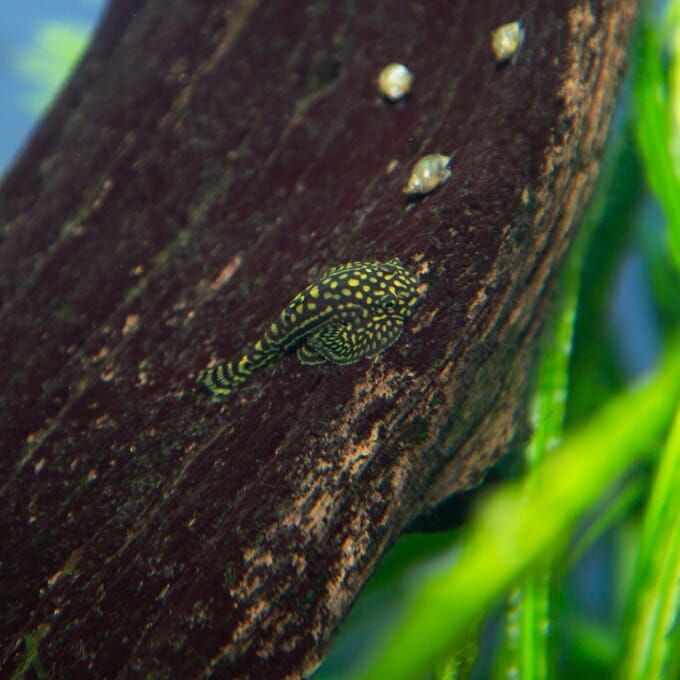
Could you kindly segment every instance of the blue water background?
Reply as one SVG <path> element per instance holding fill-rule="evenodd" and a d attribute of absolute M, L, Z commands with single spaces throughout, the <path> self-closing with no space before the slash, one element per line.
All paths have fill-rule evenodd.
<path fill-rule="evenodd" d="M 33 87 L 17 65 L 23 51 L 34 41 L 37 32 L 46 20 L 76 23 L 91 31 L 95 26 L 106 4 L 104 0 L 24 0 L 18 2 L 4 0 L 0 6 L 0 175 L 4 174 L 27 140 L 39 117 L 26 106 L 25 100 Z"/>

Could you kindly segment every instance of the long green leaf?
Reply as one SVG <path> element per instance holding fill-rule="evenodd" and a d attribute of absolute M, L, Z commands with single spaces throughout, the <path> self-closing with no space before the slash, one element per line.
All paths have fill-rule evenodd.
<path fill-rule="evenodd" d="M 560 297 L 549 321 L 548 332 L 545 336 L 538 373 L 537 387 L 532 407 L 533 435 L 525 453 L 529 470 L 526 482 L 528 489 L 542 484 L 541 463 L 549 453 L 562 439 L 569 379 L 569 367 L 582 266 L 590 229 L 581 234 L 561 276 Z M 497 676 L 505 678 L 516 672 L 523 680 L 543 680 L 548 677 L 551 583 L 551 566 L 549 560 L 542 560 L 535 568 L 525 575 L 508 597 L 505 619 L 503 648 L 497 668 Z"/>
<path fill-rule="evenodd" d="M 673 125 L 669 87 L 666 80 L 663 62 L 663 46 L 660 34 L 648 25 L 644 25 L 641 30 L 639 55 L 634 83 L 637 118 L 636 134 L 639 148 L 645 163 L 645 171 L 650 185 L 666 212 L 668 223 L 670 249 L 676 268 L 680 269 L 680 170 L 674 162 L 672 150 L 673 144 Z M 680 90 L 676 90 L 672 96 L 676 98 L 680 97 Z M 678 27 L 676 23 L 673 36 L 677 36 Z M 678 13 L 673 11 L 668 16 L 675 17 Z M 677 53 L 673 62 L 677 64 Z"/>
<path fill-rule="evenodd" d="M 646 515 L 642 534 L 637 571 L 633 592 L 636 599 L 634 617 L 629 627 L 622 676 L 625 680 L 656 680 L 667 677 L 666 667 L 670 653 L 669 635 L 679 615 L 680 561 L 680 452 L 680 408 L 678 408 L 672 429 L 661 458 Z"/>

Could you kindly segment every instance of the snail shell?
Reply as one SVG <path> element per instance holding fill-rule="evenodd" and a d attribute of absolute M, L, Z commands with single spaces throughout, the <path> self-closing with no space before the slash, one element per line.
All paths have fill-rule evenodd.
<path fill-rule="evenodd" d="M 502 63 L 511 59 L 516 60 L 517 56 L 525 38 L 525 31 L 519 21 L 503 24 L 491 32 L 491 44 L 495 57 L 497 63 Z"/>
<path fill-rule="evenodd" d="M 401 99 L 409 93 L 414 77 L 407 67 L 399 63 L 391 63 L 381 70 L 379 75 L 378 82 L 380 93 L 386 98 L 391 101 L 396 101 Z"/>
<path fill-rule="evenodd" d="M 415 196 L 427 194 L 431 192 L 445 182 L 451 175 L 451 171 L 448 167 L 452 157 L 440 154 L 430 154 L 419 159 L 416 163 L 413 168 L 407 184 L 403 191 L 410 196 Z"/>

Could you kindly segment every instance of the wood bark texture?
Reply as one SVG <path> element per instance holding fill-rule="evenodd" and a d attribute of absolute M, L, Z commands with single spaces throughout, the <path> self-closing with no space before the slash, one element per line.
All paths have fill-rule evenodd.
<path fill-rule="evenodd" d="M 436 1 L 432 2 L 112 0 L 88 53 L 0 188 L 0 505 L 0 676 L 40 667 L 51 677 L 293 678 L 312 672 L 366 579 L 408 521 L 451 493 L 475 485 L 503 451 L 526 436 L 526 389 L 546 303 L 596 175 L 638 3 L 630 0 Z M 400 341 L 381 355 L 349 366 L 301 366 L 293 354 L 259 373 L 220 405 L 195 388 L 195 375 L 215 359 L 231 359 L 259 336 L 293 296 L 328 267 L 349 261 L 396 258 L 419 276 L 423 299 Z M 401 192 L 413 163 L 425 153 L 455 153 L 452 179 L 426 198 L 407 200 Z M 407 100 L 393 105 L 379 99 L 375 82 L 380 68 L 393 60 L 406 63 L 416 76 Z M 490 48 L 490 30 L 521 18 L 527 37 L 516 62 L 497 66 Z"/>

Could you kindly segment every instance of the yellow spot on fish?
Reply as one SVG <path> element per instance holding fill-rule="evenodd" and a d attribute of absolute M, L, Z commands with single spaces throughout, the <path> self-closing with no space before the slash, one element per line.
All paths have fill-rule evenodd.
<path fill-rule="evenodd" d="M 347 283 L 349 284 L 347 285 L 354 287 L 358 287 L 360 284 L 359 280 L 355 278 L 350 278 Z"/>
<path fill-rule="evenodd" d="M 309 295 L 313 298 L 318 298 L 320 293 L 319 288 L 316 284 L 310 288 L 309 289 Z"/>

